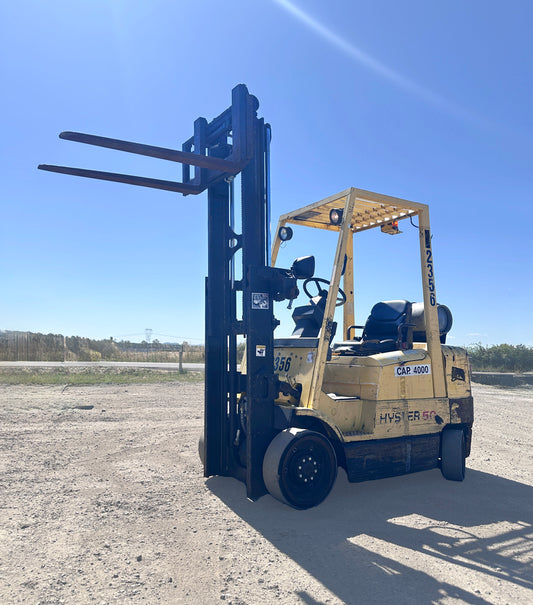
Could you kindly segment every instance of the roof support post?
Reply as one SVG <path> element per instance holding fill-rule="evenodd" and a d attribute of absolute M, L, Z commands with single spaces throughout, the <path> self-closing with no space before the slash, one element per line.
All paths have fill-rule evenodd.
<path fill-rule="evenodd" d="M 310 392 L 309 407 L 313 408 L 319 400 L 332 332 L 333 326 L 333 320 L 337 298 L 348 240 L 351 236 L 350 224 L 356 199 L 356 190 L 351 187 L 347 192 L 340 231 L 337 246 L 328 295 L 325 308 L 324 317 L 321 329 L 321 335 L 311 385 Z"/>
<path fill-rule="evenodd" d="M 427 340 L 427 345 L 432 365 L 432 377 L 435 397 L 447 397 L 443 360 L 441 348 L 436 289 L 435 282 L 433 254 L 431 244 L 431 235 L 429 217 L 429 208 L 425 206 L 419 210 L 419 228 L 420 250 L 424 309 L 425 329 Z"/>
<path fill-rule="evenodd" d="M 349 230 L 346 245 L 346 263 L 343 278 L 343 288 L 347 299 L 343 309 L 343 340 L 348 338 L 348 328 L 355 324 L 354 286 L 354 272 L 353 268 L 354 262 L 354 234 Z"/>

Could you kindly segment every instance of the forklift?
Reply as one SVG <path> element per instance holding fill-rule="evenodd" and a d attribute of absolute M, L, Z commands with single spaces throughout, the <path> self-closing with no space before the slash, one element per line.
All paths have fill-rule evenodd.
<path fill-rule="evenodd" d="M 275 402 L 286 424 L 268 445 L 263 464 L 264 483 L 271 495 L 296 508 L 307 508 L 318 504 L 327 497 L 335 481 L 338 466 L 344 467 L 350 482 L 382 478 L 440 467 L 445 479 L 461 481 L 465 478 L 465 459 L 470 453 L 473 418 L 470 366 L 466 350 L 444 344 L 453 321 L 449 308 L 437 302 L 428 205 L 354 188 L 282 215 L 279 220 L 272 251 L 272 263 L 275 264 L 281 245 L 294 237 L 293 226 L 332 231 L 338 237 L 330 280 L 314 277 L 314 257 L 300 258 L 296 264 L 307 263 L 308 275 L 303 282 L 303 290 L 309 299 L 307 304 L 295 308 L 292 314 L 294 328 L 291 337 L 274 339 L 274 370 L 284 386 Z M 373 229 L 392 235 L 400 234 L 401 221 L 417 219 L 423 302 L 414 302 L 401 299 L 376 302 L 364 325 L 354 325 L 354 238 L 360 233 Z M 337 330 L 335 307 L 343 307 L 342 328 Z M 341 339 L 333 342 L 337 331 Z"/>
<path fill-rule="evenodd" d="M 338 465 L 346 469 L 350 482 L 381 478 L 440 466 L 446 479 L 462 481 L 465 473 L 465 458 L 469 455 L 473 414 L 468 359 L 465 350 L 444 345 L 452 320 L 447 307 L 437 304 L 427 206 L 353 188 L 281 217 L 272 248 L 270 237 L 270 125 L 257 115 L 259 102 L 242 83 L 233 89 L 231 105 L 211 121 L 201 117 L 194 122 L 194 133 L 178 150 L 69 131 L 59 134 L 61 139 L 157 158 L 183 165 L 181 182 L 48 164 L 38 165 L 41 170 L 193 195 L 207 191 L 208 217 L 208 273 L 205 283 L 205 385 L 204 430 L 199 447 L 205 476 L 231 476 L 245 483 L 248 499 L 256 500 L 267 493 L 300 510 L 319 505 L 328 495 L 336 478 Z M 364 327 L 354 326 L 353 267 L 353 235 L 376 226 L 389 234 L 398 231 L 398 221 L 417 215 L 419 219 L 423 304 L 400 300 L 376 303 Z M 274 266 L 281 243 L 291 240 L 293 224 L 339 232 L 331 280 L 314 277 L 315 259 L 311 256 L 297 258 L 288 269 Z M 291 337 L 274 339 L 274 331 L 280 322 L 274 317 L 274 302 L 289 301 L 289 306 L 299 295 L 299 282 L 310 301 L 293 310 L 294 329 Z M 342 339 L 334 344 L 336 304 L 344 307 Z M 245 338 L 246 354 L 240 365 L 237 353 L 238 338 Z"/>

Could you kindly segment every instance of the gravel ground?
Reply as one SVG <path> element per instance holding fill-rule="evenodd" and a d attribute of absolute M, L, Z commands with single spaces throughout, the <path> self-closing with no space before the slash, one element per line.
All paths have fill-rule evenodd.
<path fill-rule="evenodd" d="M 244 486 L 231 478 L 204 478 L 196 450 L 203 417 L 203 384 L 174 383 L 146 385 L 74 387 L 0 385 L 0 603 L 113 603 L 254 604 L 427 603 L 516 604 L 533 602 L 533 525 L 532 390 L 474 386 L 476 415 L 473 445 L 465 483 L 446 482 L 437 470 L 362 484 L 349 484 L 342 471 L 328 500 L 314 510 L 294 511 L 266 495 L 254 504 L 246 500 Z"/>

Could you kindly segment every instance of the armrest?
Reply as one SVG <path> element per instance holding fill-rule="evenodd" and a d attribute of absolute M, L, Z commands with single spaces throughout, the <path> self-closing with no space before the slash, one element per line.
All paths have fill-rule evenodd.
<path fill-rule="evenodd" d="M 364 329 L 364 326 L 356 325 L 352 325 L 348 327 L 346 335 L 346 339 L 349 340 L 361 340 L 361 337 L 356 337 L 354 332 L 354 334 L 353 338 L 350 337 L 350 333 L 352 329 L 353 329 L 355 333 L 355 329 Z"/>
<path fill-rule="evenodd" d="M 411 349 L 413 345 L 413 328 L 416 327 L 416 324 L 406 322 L 399 325 L 398 328 L 398 344 L 401 349 Z"/>

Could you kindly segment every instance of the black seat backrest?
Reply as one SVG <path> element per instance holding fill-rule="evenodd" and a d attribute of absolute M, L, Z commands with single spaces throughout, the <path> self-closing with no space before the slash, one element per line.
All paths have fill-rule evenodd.
<path fill-rule="evenodd" d="M 409 324 L 411 319 L 411 303 L 405 300 L 382 301 L 374 305 L 364 327 L 362 338 L 363 341 L 370 340 L 377 340 L 379 341 L 391 339 L 399 342 L 405 338 L 400 328 L 406 324 Z"/>
<path fill-rule="evenodd" d="M 364 327 L 362 337 L 353 341 L 346 341 L 338 343 L 334 346 L 334 352 L 339 355 L 350 355 L 363 356 L 399 350 L 412 349 L 411 303 L 405 300 L 382 301 L 374 305 Z"/>

